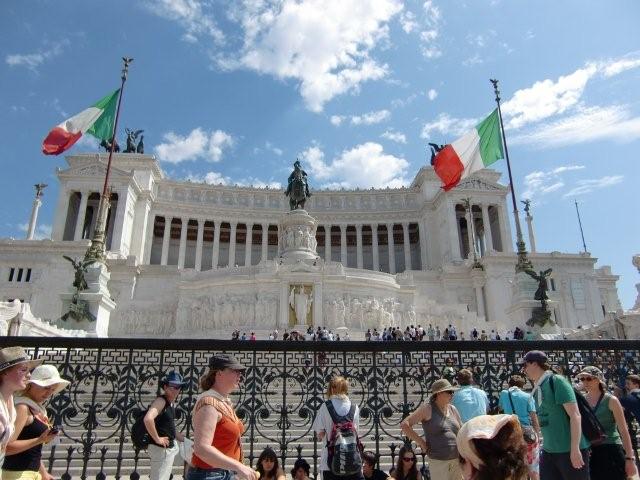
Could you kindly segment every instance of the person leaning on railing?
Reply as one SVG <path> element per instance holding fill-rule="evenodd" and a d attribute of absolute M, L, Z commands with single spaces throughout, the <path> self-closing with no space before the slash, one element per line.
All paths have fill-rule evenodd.
<path fill-rule="evenodd" d="M 49 365 L 41 365 L 34 369 L 26 388 L 21 394 L 14 397 L 16 410 L 15 433 L 16 439 L 11 441 L 7 446 L 7 450 L 2 469 L 2 478 L 6 480 L 52 480 L 53 478 L 47 471 L 42 460 L 42 449 L 43 445 L 53 440 L 59 432 L 57 428 L 52 428 L 43 403 L 54 395 L 66 388 L 70 382 L 61 378 L 59 373 L 55 366 Z"/>
<path fill-rule="evenodd" d="M 218 354 L 211 357 L 208 372 L 201 380 L 201 387 L 203 391 L 198 397 L 193 410 L 193 433 L 194 441 L 191 465 L 187 475 L 187 480 L 231 480 L 235 473 L 236 480 L 258 480 L 258 473 L 242 463 L 243 459 L 241 436 L 244 431 L 244 425 L 236 414 L 229 394 L 238 389 L 245 368 L 233 355 Z"/>
<path fill-rule="evenodd" d="M 22 347 L 16 346 L 4 348 L 0 351 L 0 464 L 2 463 L 6 450 L 7 444 L 16 437 L 15 430 L 16 410 L 14 404 L 14 399 L 13 395 L 17 392 L 26 388 L 30 375 L 30 370 L 39 365 L 44 361 L 40 359 L 34 361 L 27 355 Z"/>

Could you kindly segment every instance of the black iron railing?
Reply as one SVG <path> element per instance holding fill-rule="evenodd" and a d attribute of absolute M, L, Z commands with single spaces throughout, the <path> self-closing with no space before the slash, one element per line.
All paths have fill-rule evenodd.
<path fill-rule="evenodd" d="M 378 452 L 384 465 L 392 464 L 403 440 L 399 426 L 400 421 L 427 399 L 432 382 L 441 377 L 452 379 L 459 368 L 466 367 L 473 371 L 476 383 L 488 392 L 493 408 L 511 373 L 519 370 L 518 363 L 524 352 L 536 348 L 543 349 L 563 374 L 573 377 L 585 365 L 596 365 L 602 369 L 612 388 L 622 384 L 627 373 L 638 373 L 640 341 L 467 342 L 291 342 L 148 339 L 102 339 L 2 337 L 0 347 L 22 345 L 34 355 L 57 367 L 72 384 L 49 401 L 48 408 L 53 422 L 63 426 L 62 443 L 45 451 L 46 464 L 51 472 L 65 480 L 77 477 L 103 479 L 106 475 L 135 479 L 148 472 L 147 454 L 133 450 L 130 439 L 130 428 L 136 413 L 148 406 L 158 393 L 158 382 L 169 370 L 177 370 L 189 383 L 177 402 L 177 427 L 188 436 L 191 432 L 191 411 L 198 392 L 199 378 L 205 373 L 210 355 L 222 351 L 234 353 L 247 367 L 242 389 L 233 396 L 238 413 L 245 423 L 245 456 L 252 466 L 264 447 L 270 446 L 278 452 L 286 471 L 299 456 L 307 459 L 316 474 L 321 447 L 311 429 L 315 413 L 323 401 L 328 378 L 335 373 L 346 376 L 350 383 L 350 395 L 361 407 L 360 433 L 366 448 Z"/>

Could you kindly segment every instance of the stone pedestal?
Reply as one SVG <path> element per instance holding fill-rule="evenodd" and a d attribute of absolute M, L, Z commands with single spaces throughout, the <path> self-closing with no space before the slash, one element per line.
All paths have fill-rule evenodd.
<path fill-rule="evenodd" d="M 280 228 L 279 255 L 281 264 L 290 264 L 300 262 L 314 262 L 318 260 L 316 234 L 317 223 L 315 219 L 308 214 L 305 210 L 297 209 L 284 214 L 280 222 Z"/>
<path fill-rule="evenodd" d="M 524 272 L 517 272 L 514 278 L 512 289 L 512 298 L 511 305 L 506 311 L 512 321 L 512 325 L 521 327 L 534 332 L 539 338 L 543 335 L 553 335 L 560 334 L 560 329 L 557 324 L 547 324 L 542 327 L 537 325 L 531 326 L 527 325 L 527 321 L 531 319 L 535 309 L 539 308 L 541 305 L 540 301 L 535 300 L 534 296 L 538 286 L 537 282 Z M 550 311 L 553 311 L 554 301 L 548 300 L 547 304 Z"/>
<path fill-rule="evenodd" d="M 96 262 L 87 269 L 85 276 L 88 288 L 78 293 L 76 305 L 87 310 L 93 318 L 85 318 L 79 321 L 73 318 L 68 318 L 64 320 L 59 320 L 59 326 L 67 329 L 84 330 L 88 332 L 87 336 L 108 337 L 109 322 L 111 313 L 117 305 L 111 298 L 107 286 L 110 276 L 106 266 L 102 263 Z M 74 308 L 74 293 L 64 293 L 60 295 L 62 302 L 62 316 Z"/>

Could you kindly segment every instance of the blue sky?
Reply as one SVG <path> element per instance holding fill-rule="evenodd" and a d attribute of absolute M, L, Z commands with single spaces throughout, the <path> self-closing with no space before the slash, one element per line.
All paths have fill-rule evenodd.
<path fill-rule="evenodd" d="M 315 188 L 393 187 L 408 185 L 419 168 L 427 162 L 426 142 L 449 143 L 494 109 L 494 97 L 488 78 L 500 78 L 509 148 L 518 196 L 532 198 L 538 251 L 576 252 L 582 249 L 573 200 L 579 201 L 588 250 L 621 277 L 618 286 L 624 308 L 632 307 L 639 276 L 631 264 L 640 236 L 638 205 L 640 126 L 640 45 L 638 31 L 640 3 L 630 0 L 616 2 L 485 0 L 450 1 L 352 0 L 188 0 L 92 1 L 6 0 L 0 3 L 0 125 L 4 136 L 0 145 L 3 179 L 0 195 L 0 237 L 24 237 L 36 182 L 48 183 L 40 218 L 39 235 L 49 234 L 57 194 L 56 167 L 65 167 L 64 157 L 46 157 L 40 153 L 42 139 L 55 124 L 87 107 L 118 86 L 122 55 L 134 57 L 124 95 L 120 126 L 145 130 L 146 152 L 156 154 L 169 177 L 214 183 L 280 186 L 297 156 L 301 158 Z M 69 152 L 92 151 L 92 140 L 83 140 Z M 495 166 L 504 172 L 504 161 Z"/>

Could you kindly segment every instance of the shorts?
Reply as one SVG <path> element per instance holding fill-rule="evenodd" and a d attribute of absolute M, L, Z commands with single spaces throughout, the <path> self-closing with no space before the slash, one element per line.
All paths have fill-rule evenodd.
<path fill-rule="evenodd" d="M 526 460 L 529 472 L 532 473 L 539 473 L 540 469 L 540 445 L 539 438 L 536 438 L 536 441 L 533 443 L 526 443 L 527 448 L 526 453 Z"/>

